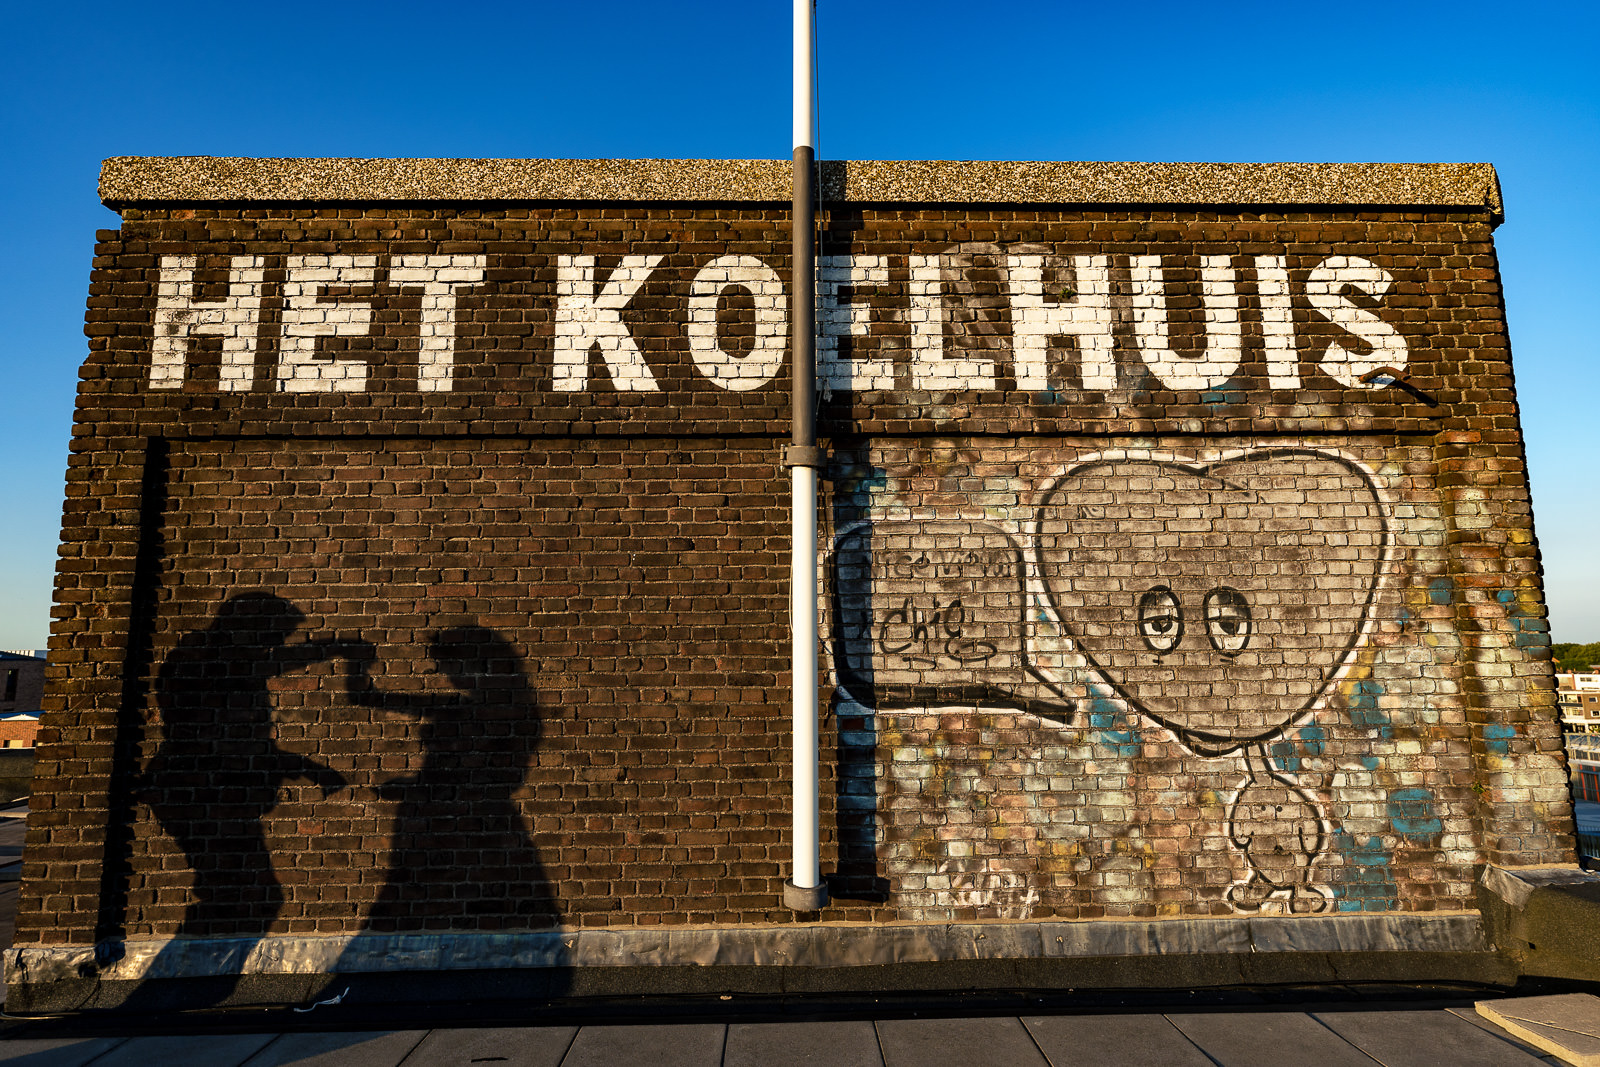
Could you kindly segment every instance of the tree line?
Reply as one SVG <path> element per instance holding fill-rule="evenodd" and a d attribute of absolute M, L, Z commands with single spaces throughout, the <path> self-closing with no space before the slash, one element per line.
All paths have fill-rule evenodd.
<path fill-rule="evenodd" d="M 1592 665 L 1600 664 L 1600 642 L 1586 644 L 1566 643 L 1553 643 L 1551 647 L 1554 660 L 1558 671 L 1588 673 Z"/>

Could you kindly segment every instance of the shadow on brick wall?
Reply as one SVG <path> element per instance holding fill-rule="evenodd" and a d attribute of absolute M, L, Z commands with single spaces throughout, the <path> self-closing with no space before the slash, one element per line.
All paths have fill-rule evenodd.
<path fill-rule="evenodd" d="M 378 787 L 379 796 L 397 801 L 390 870 L 366 923 L 370 931 L 394 931 L 440 927 L 473 930 L 554 926 L 558 920 L 553 895 L 514 793 L 522 787 L 533 762 L 541 728 L 537 699 L 515 647 L 497 632 L 477 625 L 441 629 L 429 642 L 429 656 L 457 692 L 400 693 L 379 691 L 354 660 L 350 689 L 354 703 L 419 718 L 424 753 L 422 764 L 414 774 L 389 780 Z"/>
<path fill-rule="evenodd" d="M 876 760 L 878 740 L 876 711 L 845 699 L 835 690 L 830 706 L 836 724 L 835 810 L 838 857 L 835 873 L 829 878 L 830 895 L 838 899 L 884 902 L 889 898 L 889 881 L 881 875 L 877 852 L 879 795 Z M 836 446 L 830 472 L 832 521 L 835 532 L 869 522 L 871 488 L 883 484 L 884 472 L 871 466 L 864 447 Z M 835 620 L 842 616 L 838 579 L 830 575 L 830 611 Z M 875 691 L 870 658 L 856 668 L 865 692 Z M 857 598 L 864 598 L 870 616 L 870 587 Z M 836 672 L 840 651 L 834 650 Z"/>
<path fill-rule="evenodd" d="M 319 787 L 325 800 L 341 790 L 363 787 L 394 803 L 389 869 L 361 933 L 350 939 L 330 972 L 351 977 L 378 969 L 396 932 L 481 933 L 552 927 L 559 923 L 554 898 L 515 794 L 525 781 L 541 734 L 538 704 L 520 657 L 508 639 L 487 628 L 468 624 L 440 630 L 429 640 L 428 656 L 452 689 L 406 692 L 381 691 L 369 676 L 378 651 L 359 637 L 292 640 L 306 618 L 296 605 L 269 592 L 248 592 L 229 597 L 206 628 L 184 636 L 162 664 L 155 685 L 163 738 L 139 779 L 136 794 L 182 851 L 193 876 L 192 899 L 177 930 L 121 1007 L 131 1010 L 215 1006 L 239 1000 L 254 947 L 267 937 L 284 908 L 285 896 L 273 866 L 264 823 L 286 783 L 300 779 Z M 351 782 L 330 766 L 281 747 L 275 737 L 272 679 L 334 658 L 344 660 L 350 703 L 417 719 L 423 757 L 412 773 L 370 782 Z M 175 991 L 164 979 L 198 977 Z M 553 970 L 544 986 L 565 986 Z"/>
<path fill-rule="evenodd" d="M 140 776 L 137 792 L 161 827 L 181 849 L 193 874 L 192 900 L 172 941 L 151 966 L 151 975 L 181 974 L 189 969 L 193 938 L 227 938 L 232 958 L 243 960 L 250 942 L 265 936 L 284 906 L 284 893 L 274 870 L 263 823 L 286 781 L 309 780 L 328 797 L 349 784 L 336 770 L 276 744 L 270 680 L 288 672 L 338 657 L 366 663 L 372 656 L 371 645 L 359 640 L 320 639 L 289 643 L 305 617 L 295 605 L 269 592 L 246 592 L 227 599 L 206 629 L 184 635 L 162 664 L 155 685 L 162 726 L 162 742 Z M 229 975 L 208 984 L 206 1003 L 228 1000 L 239 975 Z M 140 1007 L 138 992 L 127 1006 Z"/>

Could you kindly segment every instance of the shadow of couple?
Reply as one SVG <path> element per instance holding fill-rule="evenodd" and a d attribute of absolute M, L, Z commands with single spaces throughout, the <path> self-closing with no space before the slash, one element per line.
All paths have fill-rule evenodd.
<path fill-rule="evenodd" d="M 227 938 L 240 959 L 239 940 L 264 938 L 284 908 L 285 896 L 272 862 L 264 823 L 288 781 L 303 780 L 320 787 L 325 798 L 351 785 L 366 784 L 395 805 L 387 875 L 365 921 L 365 931 L 526 929 L 556 925 L 559 917 L 527 823 L 514 797 L 531 767 L 540 732 L 537 699 L 515 647 L 494 630 L 471 624 L 440 629 L 430 637 L 427 653 L 452 690 L 381 691 L 369 676 L 377 651 L 368 641 L 335 637 L 293 641 L 306 616 L 291 602 L 268 592 L 248 592 L 229 597 L 206 628 L 183 636 L 163 662 L 155 684 L 163 737 L 141 776 L 139 796 L 183 852 L 193 873 L 192 899 L 168 951 L 194 951 L 177 943 L 199 938 Z M 341 657 L 347 662 L 346 689 L 351 704 L 417 717 L 423 757 L 411 774 L 354 784 L 330 765 L 277 744 L 271 680 L 287 673 Z M 153 965 L 152 974 L 174 969 Z"/>

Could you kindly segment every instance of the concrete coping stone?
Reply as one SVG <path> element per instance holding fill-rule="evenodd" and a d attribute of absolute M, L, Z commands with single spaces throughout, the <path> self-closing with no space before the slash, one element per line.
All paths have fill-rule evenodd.
<path fill-rule="evenodd" d="M 1481 877 L 1482 885 L 1515 908 L 1523 908 L 1535 890 L 1540 888 L 1595 884 L 1600 881 L 1600 875 L 1577 867 L 1559 867 L 1511 869 L 1486 866 Z"/>
<path fill-rule="evenodd" d="M 789 160 L 455 159 L 259 158 L 195 157 L 112 157 L 103 162 L 99 189 L 102 202 L 113 208 L 163 204 L 550 201 L 604 201 L 789 202 L 793 167 Z M 820 196 L 824 203 L 1005 204 L 1274 207 L 1439 207 L 1487 210 L 1497 223 L 1504 215 L 1495 167 L 1487 163 L 1346 163 L 907 161 L 821 161 Z"/>
<path fill-rule="evenodd" d="M 1355 914 L 1329 916 L 1066 921 L 973 924 L 816 925 L 784 927 L 669 927 L 426 934 L 289 935 L 261 938 L 128 940 L 107 945 L 18 946 L 5 955 L 8 984 L 48 983 L 93 974 L 110 981 L 234 974 L 308 974 L 520 968 L 692 967 L 741 966 L 857 967 L 963 960 L 1008 960 L 1316 952 L 1482 952 L 1490 950 L 1479 916 L 1475 913 Z"/>

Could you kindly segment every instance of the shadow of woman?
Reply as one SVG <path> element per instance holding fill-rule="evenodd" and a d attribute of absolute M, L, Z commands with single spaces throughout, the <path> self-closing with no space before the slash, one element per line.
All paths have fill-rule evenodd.
<path fill-rule="evenodd" d="M 380 691 L 352 661 L 350 696 L 352 703 L 419 717 L 424 755 L 417 773 L 381 784 L 378 795 L 397 801 L 389 873 L 368 917 L 366 931 L 446 930 L 479 932 L 553 927 L 560 922 L 552 892 L 515 793 L 524 786 L 541 732 L 536 698 L 514 646 L 494 631 L 477 625 L 440 630 L 429 643 L 430 656 L 457 692 L 404 693 Z M 347 957 L 339 969 L 357 965 Z"/>

